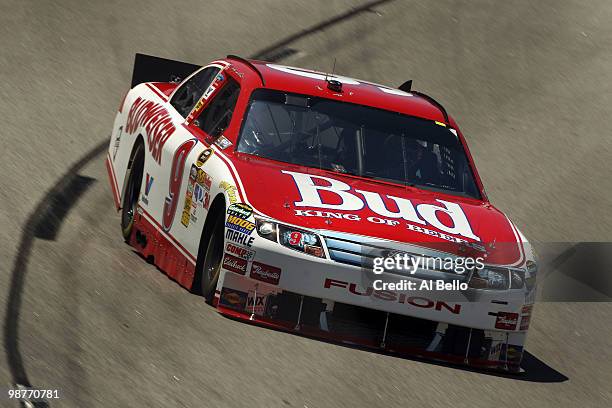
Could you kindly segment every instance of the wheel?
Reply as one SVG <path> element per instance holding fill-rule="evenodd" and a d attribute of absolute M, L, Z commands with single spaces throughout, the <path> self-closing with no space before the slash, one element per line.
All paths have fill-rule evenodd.
<path fill-rule="evenodd" d="M 204 260 L 202 264 L 202 268 L 200 272 L 201 276 L 201 292 L 202 294 L 208 302 L 212 302 L 219 277 L 223 255 L 224 231 L 223 217 L 218 217 L 214 225 L 211 236 L 207 245 Z"/>
<path fill-rule="evenodd" d="M 122 202 L 121 224 L 122 234 L 125 240 L 129 240 L 132 232 L 136 210 L 139 198 L 143 175 L 144 159 L 144 146 L 139 143 L 136 147 L 132 157 L 131 164 L 128 169 L 126 175 L 127 179 L 127 183 Z"/>

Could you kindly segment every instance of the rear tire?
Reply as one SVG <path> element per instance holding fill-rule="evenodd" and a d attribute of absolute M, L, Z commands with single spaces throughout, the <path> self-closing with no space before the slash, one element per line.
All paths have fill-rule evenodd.
<path fill-rule="evenodd" d="M 130 165 L 126 173 L 127 181 L 126 187 L 122 201 L 121 224 L 122 234 L 126 242 L 130 238 L 134 224 L 135 216 L 139 199 L 144 167 L 144 147 L 140 142 L 135 148 Z"/>
<path fill-rule="evenodd" d="M 219 277 L 223 255 L 224 233 L 225 230 L 223 221 L 223 217 L 218 217 L 215 222 L 211 235 L 207 245 L 205 254 L 201 269 L 199 272 L 201 277 L 201 292 L 205 299 L 210 303 L 213 301 L 215 292 Z"/>

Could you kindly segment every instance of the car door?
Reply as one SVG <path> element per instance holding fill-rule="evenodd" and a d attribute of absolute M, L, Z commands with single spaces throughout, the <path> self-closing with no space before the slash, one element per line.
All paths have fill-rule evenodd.
<path fill-rule="evenodd" d="M 167 214 L 168 219 L 173 218 L 172 235 L 184 248 L 197 253 L 197 246 L 212 199 L 223 191 L 220 185 L 221 181 L 231 180 L 226 164 L 212 153 L 210 145 L 218 139 L 231 122 L 240 92 L 240 87 L 237 81 L 227 73 L 222 71 L 216 76 L 189 113 L 184 127 L 198 142 L 192 147 L 190 139 L 185 140 L 174 152 L 176 161 L 173 165 L 170 177 L 173 182 L 182 179 L 179 191 L 178 203 L 171 206 L 169 195 L 165 210 L 174 211 L 173 216 Z M 175 176 L 174 171 L 178 172 Z"/>
<path fill-rule="evenodd" d="M 202 68 L 183 81 L 175 90 L 165 105 L 172 121 L 173 132 L 160 146 L 156 146 L 151 134 L 146 135 L 148 149 L 152 154 L 152 160 L 145 160 L 145 171 L 141 198 L 141 202 L 145 211 L 163 231 L 172 235 L 175 227 L 175 216 L 180 206 L 186 161 L 189 153 L 193 151 L 200 142 L 185 126 L 188 117 L 198 102 L 224 66 L 214 64 Z"/>

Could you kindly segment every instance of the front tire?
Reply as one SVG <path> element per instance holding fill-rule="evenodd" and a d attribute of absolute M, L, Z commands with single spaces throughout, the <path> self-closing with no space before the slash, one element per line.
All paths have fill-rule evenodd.
<path fill-rule="evenodd" d="M 140 190 L 142 182 L 144 163 L 144 146 L 140 143 L 136 146 L 132 157 L 131 164 L 128 168 L 126 176 L 127 178 L 127 183 L 122 202 L 121 224 L 122 234 L 126 242 L 130 238 L 134 224 L 135 216 L 136 211 L 140 194 Z"/>
<path fill-rule="evenodd" d="M 209 303 L 213 301 L 215 291 L 219 277 L 223 255 L 224 233 L 224 225 L 222 217 L 218 217 L 215 222 L 210 239 L 209 239 L 200 273 L 201 275 L 201 293 Z"/>

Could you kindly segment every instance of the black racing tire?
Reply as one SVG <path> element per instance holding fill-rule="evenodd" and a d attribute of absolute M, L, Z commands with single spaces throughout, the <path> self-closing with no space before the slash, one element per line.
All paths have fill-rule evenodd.
<path fill-rule="evenodd" d="M 134 150 L 130 164 L 126 172 L 127 183 L 122 201 L 121 224 L 122 233 L 123 237 L 126 241 L 130 238 L 134 224 L 141 187 L 144 168 L 144 147 L 142 143 L 138 143 Z"/>
<path fill-rule="evenodd" d="M 219 216 L 216 220 L 207 244 L 203 262 L 201 264 L 201 270 L 199 271 L 201 278 L 201 293 L 208 303 L 212 303 L 220 273 L 223 255 L 224 235 L 225 230 L 223 221 L 223 217 Z"/>

